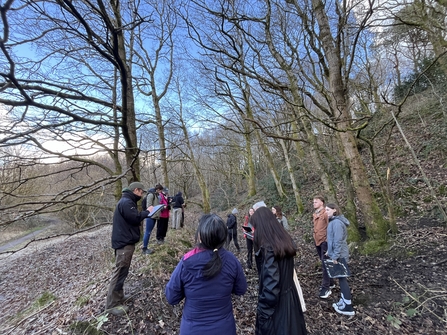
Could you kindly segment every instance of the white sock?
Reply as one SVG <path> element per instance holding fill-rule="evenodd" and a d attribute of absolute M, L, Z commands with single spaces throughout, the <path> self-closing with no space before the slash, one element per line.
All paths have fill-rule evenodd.
<path fill-rule="evenodd" d="M 351 305 L 352 303 L 352 301 L 350 300 L 345 299 L 344 295 L 343 294 L 342 292 L 341 294 L 341 298 L 346 305 Z"/>

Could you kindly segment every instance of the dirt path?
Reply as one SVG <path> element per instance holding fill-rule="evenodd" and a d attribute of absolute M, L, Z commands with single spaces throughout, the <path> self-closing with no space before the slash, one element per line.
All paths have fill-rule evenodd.
<path fill-rule="evenodd" d="M 47 230 L 49 228 L 48 226 L 36 231 L 35 231 L 17 239 L 8 242 L 0 247 L 0 253 L 7 251 L 11 249 L 16 246 L 34 239 L 43 232 Z"/>

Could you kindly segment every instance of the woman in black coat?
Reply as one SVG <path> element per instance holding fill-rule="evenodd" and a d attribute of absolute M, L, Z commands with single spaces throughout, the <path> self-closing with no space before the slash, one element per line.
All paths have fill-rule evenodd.
<path fill-rule="evenodd" d="M 277 220 L 274 214 L 267 207 L 262 207 L 257 209 L 251 218 L 251 223 L 256 231 L 254 238 L 255 250 L 259 249 L 263 256 L 263 264 L 260 274 L 260 278 L 256 323 L 256 335 L 296 335 L 307 334 L 304 317 L 298 294 L 293 280 L 294 264 L 294 258 L 296 251 L 293 240 L 283 227 Z"/>

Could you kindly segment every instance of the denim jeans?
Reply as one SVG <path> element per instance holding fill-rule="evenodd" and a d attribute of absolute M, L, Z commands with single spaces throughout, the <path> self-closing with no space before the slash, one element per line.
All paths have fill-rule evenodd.
<path fill-rule="evenodd" d="M 150 218 L 146 218 L 145 231 L 144 230 L 143 245 L 143 249 L 147 249 L 151 233 L 155 225 L 156 221 L 157 220 Z"/>
<path fill-rule="evenodd" d="M 318 255 L 321 261 L 322 265 L 323 278 L 322 279 L 321 288 L 328 290 L 331 283 L 331 281 L 324 264 L 323 259 L 328 258 L 324 255 L 327 251 L 328 246 L 326 241 L 321 243 L 321 245 L 317 246 L 316 247 Z"/>

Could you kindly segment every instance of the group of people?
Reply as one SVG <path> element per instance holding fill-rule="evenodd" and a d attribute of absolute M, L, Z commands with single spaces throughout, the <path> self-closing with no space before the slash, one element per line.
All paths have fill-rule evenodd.
<path fill-rule="evenodd" d="M 148 248 L 151 232 L 157 224 L 156 240 L 158 244 L 164 244 L 167 233 L 171 208 L 173 213 L 172 226 L 173 229 L 177 229 L 183 227 L 185 203 L 181 192 L 178 192 L 175 197 L 169 197 L 169 190 L 158 183 L 154 188 L 149 189 L 147 192 L 147 196 L 143 198 L 142 204 L 142 208 L 147 208 L 150 206 L 154 207 L 158 205 L 164 205 L 162 210 L 145 219 L 145 225 L 142 252 L 145 254 L 150 254 L 154 251 Z"/>
<path fill-rule="evenodd" d="M 236 256 L 225 248 L 230 238 L 234 238 L 233 232 L 229 233 L 235 227 L 227 225 L 217 214 L 204 215 L 200 220 L 196 236 L 197 246 L 183 257 L 173 272 L 165 290 L 166 298 L 170 304 L 176 304 L 185 299 L 180 329 L 181 335 L 211 333 L 215 335 L 236 335 L 236 328 L 232 305 L 232 294 L 243 295 L 247 289 L 247 282 L 241 265 Z M 254 206 L 250 220 L 250 224 L 255 232 L 252 239 L 258 259 L 262 260 L 259 268 L 259 286 L 255 333 L 261 335 L 282 335 L 307 334 L 303 311 L 293 278 L 296 247 L 291 237 L 273 213 L 266 206 Z M 233 209 L 232 216 L 237 213 Z"/>
<path fill-rule="evenodd" d="M 336 204 L 332 203 L 325 204 L 325 199 L 321 196 L 315 196 L 313 200 L 314 213 L 313 214 L 313 234 L 317 252 L 322 264 L 323 276 L 321 286 L 319 292 L 319 297 L 326 300 L 332 293 L 331 289 L 335 287 L 334 280 L 330 277 L 324 261 L 326 259 L 331 259 L 334 263 L 343 262 L 346 267 L 349 260 L 349 251 L 347 243 L 347 228 L 350 224 L 347 218 L 344 217 L 340 209 Z M 339 282 L 341 293 L 341 297 L 339 302 L 333 304 L 333 307 L 337 313 L 350 316 L 355 315 L 352 305 L 351 291 L 346 277 L 339 277 Z"/>
<path fill-rule="evenodd" d="M 236 249 L 240 250 L 237 240 L 237 209 L 234 209 L 226 222 L 216 214 L 203 215 L 200 219 L 195 238 L 196 247 L 184 255 L 173 272 L 164 292 L 169 303 L 174 305 L 185 299 L 180 329 L 180 335 L 211 333 L 215 335 L 236 335 L 236 327 L 232 304 L 232 295 L 244 295 L 247 289 L 247 282 L 241 264 L 234 254 L 227 250 L 231 239 L 235 240 Z M 294 277 L 295 272 L 294 257 L 297 251 L 295 243 L 287 231 L 288 225 L 279 205 L 269 210 L 263 202 L 258 202 L 250 209 L 244 224 L 244 235 L 246 239 L 248 253 L 247 266 L 252 268 L 252 258 L 254 250 L 259 282 L 255 329 L 255 335 L 284 335 L 307 334 L 303 310 Z M 128 273 L 135 245 L 139 240 L 139 226 L 141 221 L 148 216 L 154 205 L 147 200 L 145 210 L 138 212 L 136 205 L 144 193 L 144 187 L 140 182 L 134 182 L 125 189 L 114 213 L 112 237 L 112 246 L 115 250 L 116 266 L 109 288 L 106 308 L 112 313 L 117 315 L 126 313 L 129 308 L 122 303 L 126 300 L 123 291 L 123 285 Z M 314 197 L 314 239 L 320 259 L 327 257 L 336 262 L 343 259 L 347 261 L 349 256 L 346 241 L 348 220 L 342 216 L 339 208 L 334 204 L 325 205 L 323 197 Z M 342 299 L 332 305 L 339 314 L 354 315 L 351 299 L 351 293 L 346 278 L 339 278 Z M 320 297 L 327 298 L 331 283 L 323 262 L 323 279 Z"/>

